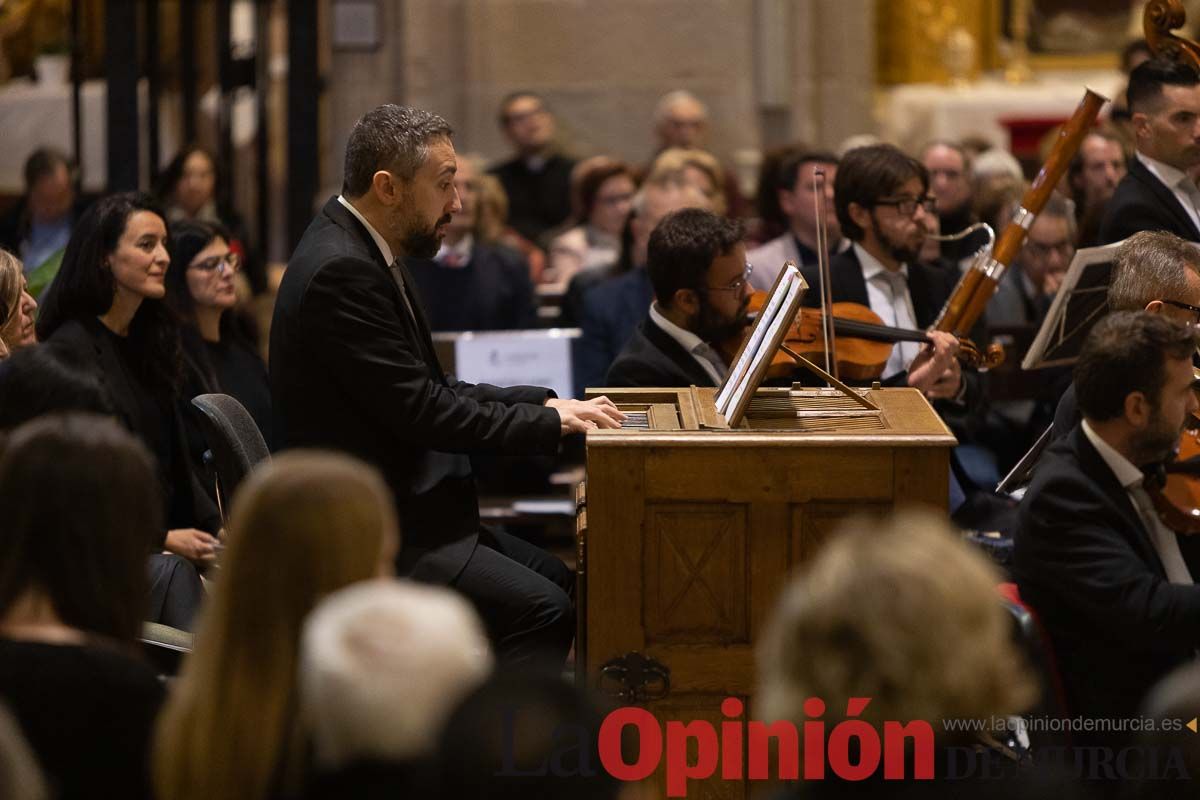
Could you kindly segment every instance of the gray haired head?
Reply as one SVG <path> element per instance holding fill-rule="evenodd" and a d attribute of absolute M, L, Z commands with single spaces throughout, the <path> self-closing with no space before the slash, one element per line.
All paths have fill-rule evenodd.
<path fill-rule="evenodd" d="M 420 109 L 392 104 L 384 104 L 368 112 L 357 121 L 349 136 L 345 152 L 343 195 L 350 198 L 362 197 L 369 189 L 374 175 L 379 170 L 388 170 L 404 181 L 411 180 L 428 156 L 431 143 L 439 139 L 452 137 L 453 130 L 445 119 L 438 115 Z"/>
<path fill-rule="evenodd" d="M 1168 299 L 1177 300 L 1187 296 L 1189 288 L 1187 271 L 1200 272 L 1200 253 L 1194 245 L 1169 232 L 1161 231 L 1141 231 L 1130 237 L 1117 250 L 1114 271 L 1107 294 L 1109 308 L 1114 311 L 1141 311 L 1150 301 Z"/>

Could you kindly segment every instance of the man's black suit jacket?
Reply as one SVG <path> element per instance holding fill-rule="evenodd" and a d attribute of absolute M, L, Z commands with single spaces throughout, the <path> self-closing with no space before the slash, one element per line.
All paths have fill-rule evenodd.
<path fill-rule="evenodd" d="M 1013 569 L 1023 599 L 1034 608 L 1051 637 L 1072 715 L 1117 717 L 1133 715 L 1146 692 L 1173 668 L 1193 660 L 1200 641 L 1200 585 L 1169 584 L 1163 567 L 1141 519 L 1123 487 L 1078 424 L 1066 436 L 1054 442 L 1042 457 L 1019 511 Z M 1180 546 L 1193 576 L 1200 576 L 1200 542 L 1180 536 Z"/>
<path fill-rule="evenodd" d="M 398 567 L 428 580 L 453 580 L 474 550 L 479 522 L 477 496 L 466 453 L 556 454 L 560 435 L 559 414 L 542 403 L 553 394 L 542 388 L 472 385 L 447 379 L 438 362 L 411 276 L 406 281 L 415 317 L 407 309 L 404 296 L 365 227 L 333 197 L 308 227 L 286 270 L 275 307 L 270 344 L 270 370 L 275 417 L 283 447 L 318 447 L 347 451 L 378 467 L 395 495 L 402 528 L 403 546 Z"/>
<path fill-rule="evenodd" d="M 1127 173 L 1121 180 L 1106 207 L 1099 234 L 1099 243 L 1104 244 L 1118 242 L 1140 231 L 1159 230 L 1173 233 L 1188 241 L 1200 241 L 1200 232 L 1173 192 L 1166 186 L 1136 156 L 1130 160 Z"/>
<path fill-rule="evenodd" d="M 669 335 L 647 316 L 641 323 L 607 373 L 605 387 L 684 387 L 689 386 L 712 387 L 717 385 L 708 373 L 685 348 Z"/>

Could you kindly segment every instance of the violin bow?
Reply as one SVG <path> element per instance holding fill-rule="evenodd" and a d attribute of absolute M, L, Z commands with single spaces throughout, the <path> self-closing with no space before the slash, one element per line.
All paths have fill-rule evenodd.
<path fill-rule="evenodd" d="M 814 202 L 815 218 L 817 222 L 817 251 L 819 288 L 825 344 L 824 351 L 826 371 L 832 374 L 835 379 L 840 379 L 837 365 L 833 315 L 831 311 L 832 306 L 827 224 L 826 182 L 827 178 L 823 169 L 816 168 L 813 175 Z"/>

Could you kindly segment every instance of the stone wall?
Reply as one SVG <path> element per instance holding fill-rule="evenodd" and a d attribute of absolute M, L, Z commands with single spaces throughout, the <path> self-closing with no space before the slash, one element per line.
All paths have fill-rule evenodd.
<path fill-rule="evenodd" d="M 508 150 L 494 118 L 499 99 L 514 89 L 530 89 L 543 95 L 558 115 L 565 145 L 578 154 L 607 152 L 641 163 L 653 152 L 652 111 L 659 96 L 675 88 L 687 88 L 710 105 L 710 150 L 750 172 L 758 150 L 798 138 L 831 148 L 848 135 L 873 130 L 870 114 L 874 71 L 874 0 L 379 0 L 384 39 L 379 50 L 371 53 L 333 52 L 326 94 L 327 135 L 322 168 L 323 184 L 338 184 L 345 137 L 357 116 L 379 102 L 405 102 L 439 111 L 457 128 L 457 149 L 499 159 Z"/>

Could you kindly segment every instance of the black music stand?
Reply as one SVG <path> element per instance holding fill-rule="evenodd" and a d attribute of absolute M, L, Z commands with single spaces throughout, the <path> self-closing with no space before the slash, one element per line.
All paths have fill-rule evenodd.
<path fill-rule="evenodd" d="M 1078 250 L 1041 326 L 1021 365 L 1024 370 L 1073 365 L 1077 359 L 1083 343 L 1092 326 L 1108 312 L 1107 291 L 1111 278 L 1117 250 L 1123 242 Z"/>

